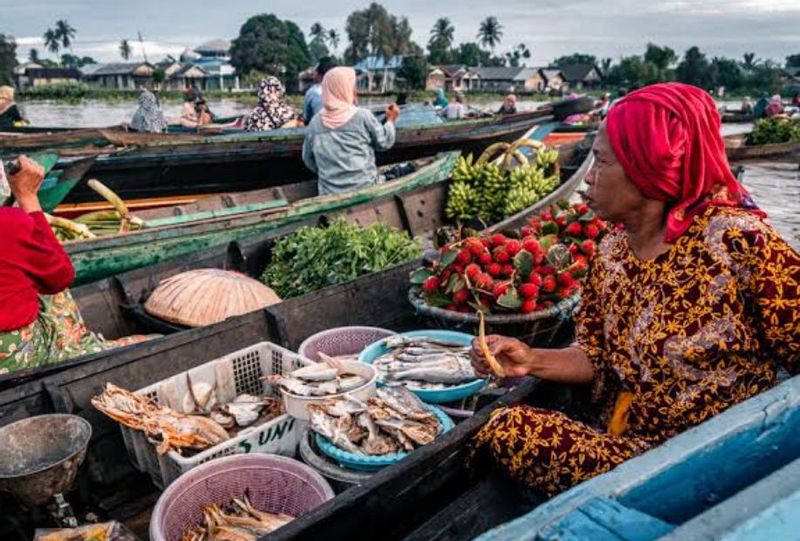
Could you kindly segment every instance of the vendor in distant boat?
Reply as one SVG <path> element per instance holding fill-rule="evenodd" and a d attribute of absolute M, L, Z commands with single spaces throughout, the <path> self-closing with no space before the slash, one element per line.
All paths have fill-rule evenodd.
<path fill-rule="evenodd" d="M 195 128 L 199 126 L 199 117 L 197 113 L 196 103 L 201 97 L 200 92 L 194 88 L 189 88 L 184 91 L 184 102 L 181 113 L 180 124 L 184 127 L 191 128 Z"/>
<path fill-rule="evenodd" d="M 151 92 L 147 90 L 143 90 L 139 97 L 139 107 L 133 116 L 130 125 L 133 130 L 143 133 L 166 133 L 168 125 L 163 113 L 159 107 L 155 95 Z"/>
<path fill-rule="evenodd" d="M 510 377 L 533 375 L 546 380 L 594 386 L 594 397 L 605 396 L 609 414 L 593 423 L 580 422 L 562 413 L 521 405 L 498 410 L 474 440 L 473 466 L 496 466 L 512 477 L 550 495 L 605 472 L 775 385 L 779 365 L 793 374 L 800 372 L 800 256 L 772 227 L 730 171 L 715 103 L 702 89 L 678 83 L 652 85 L 631 93 L 612 108 L 591 149 L 596 161 L 586 180 L 588 206 L 601 218 L 617 225 L 600 243 L 583 286 L 575 343 L 563 349 L 537 349 L 511 337 L 487 336 L 488 348 Z M 488 373 L 484 356 L 475 345 L 472 362 L 479 373 Z"/>
<path fill-rule="evenodd" d="M 28 124 L 21 114 L 19 108 L 15 102 L 15 96 L 14 89 L 10 86 L 0 86 L 0 129 L 5 128 L 10 128 L 21 125 Z"/>
<path fill-rule="evenodd" d="M 508 94 L 505 98 L 503 103 L 497 113 L 502 115 L 509 114 L 517 114 L 517 97 L 513 94 Z"/>
<path fill-rule="evenodd" d="M 197 122 L 199 126 L 201 126 L 213 123 L 214 119 L 214 115 L 210 110 L 206 101 L 202 98 L 197 99 L 195 103 L 195 109 L 197 116 Z"/>
<path fill-rule="evenodd" d="M 69 258 L 52 231 L 38 201 L 37 193 L 43 180 L 43 167 L 22 155 L 19 159 L 20 169 L 16 174 L 9 176 L 7 181 L 19 207 L 0 207 L 0 229 L 3 235 L 3 257 L 0 261 L 0 374 L 61 362 L 75 356 L 91 353 L 143 340 L 147 337 L 131 337 L 115 341 L 108 341 L 86 329 L 77 307 L 67 288 L 74 278 L 74 270 Z M 6 182 L 2 165 L 0 161 L 0 183 Z"/>
<path fill-rule="evenodd" d="M 246 119 L 244 123 L 244 130 L 250 132 L 277 129 L 295 121 L 299 116 L 293 107 L 285 101 L 285 89 L 282 83 L 274 76 L 270 76 L 260 81 L 258 92 L 258 104 Z"/>
<path fill-rule="evenodd" d="M 754 105 L 752 100 L 749 96 L 745 96 L 742 102 L 741 107 L 741 112 L 747 114 L 752 113 Z"/>
<path fill-rule="evenodd" d="M 448 120 L 459 120 L 467 118 L 467 108 L 465 104 L 465 95 L 461 92 L 457 92 L 454 101 L 451 102 L 444 108 L 443 113 L 444 117 Z"/>
<path fill-rule="evenodd" d="M 308 125 L 316 114 L 320 112 L 323 108 L 322 99 L 322 88 L 321 83 L 326 73 L 336 65 L 335 61 L 330 57 L 322 57 L 319 61 L 315 69 L 315 83 L 306 91 L 304 99 L 303 116 L 304 123 Z"/>
<path fill-rule="evenodd" d="M 433 106 L 437 108 L 443 109 L 447 107 L 449 103 L 446 97 L 443 89 L 438 88 L 434 90 L 434 96 L 435 98 L 433 102 Z"/>
<path fill-rule="evenodd" d="M 320 195 L 336 194 L 381 182 L 376 165 L 375 152 L 388 150 L 394 145 L 396 134 L 395 123 L 400 111 L 393 103 L 386 109 L 386 122 L 382 125 L 371 112 L 356 106 L 356 73 L 351 67 L 337 67 L 327 73 L 322 82 L 324 110 L 314 117 L 308 128 L 303 147 L 302 157 L 306 166 L 318 175 Z"/>
<path fill-rule="evenodd" d="M 764 114 L 767 118 L 783 114 L 784 112 L 784 108 L 781 96 L 777 94 L 773 95 L 768 104 L 764 110 Z"/>

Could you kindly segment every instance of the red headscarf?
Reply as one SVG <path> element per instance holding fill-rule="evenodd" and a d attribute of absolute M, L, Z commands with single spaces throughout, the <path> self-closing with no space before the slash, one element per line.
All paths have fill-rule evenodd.
<path fill-rule="evenodd" d="M 664 83 L 649 86 L 631 93 L 610 108 L 606 121 L 606 129 L 614 152 L 629 178 L 646 197 L 666 202 L 672 205 L 667 219 L 666 241 L 672 243 L 688 229 L 695 215 L 711 204 L 745 208 L 764 215 L 753 203 L 748 193 L 732 174 L 726 157 L 724 141 L 720 131 L 720 116 L 713 100 L 703 89 L 680 83 Z"/>

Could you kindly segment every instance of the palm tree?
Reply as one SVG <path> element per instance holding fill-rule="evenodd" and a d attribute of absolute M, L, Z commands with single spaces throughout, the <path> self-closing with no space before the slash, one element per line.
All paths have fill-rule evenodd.
<path fill-rule="evenodd" d="M 49 29 L 43 34 L 44 43 L 48 50 L 53 53 L 57 54 L 61 47 L 58 34 L 53 29 Z"/>
<path fill-rule="evenodd" d="M 611 67 L 613 61 L 612 58 L 604 58 L 601 63 L 602 74 L 604 78 L 605 77 L 609 74 Z"/>
<path fill-rule="evenodd" d="M 449 49 L 452 44 L 454 35 L 454 28 L 449 19 L 447 18 L 439 18 L 435 23 L 431 31 L 431 43 L 437 43 L 446 49 Z"/>
<path fill-rule="evenodd" d="M 479 31 L 477 37 L 483 46 L 489 46 L 493 53 L 495 48 L 501 41 L 503 35 L 502 26 L 495 16 L 490 16 L 480 23 Z"/>
<path fill-rule="evenodd" d="M 131 47 L 127 39 L 123 39 L 120 43 L 119 48 L 120 55 L 123 59 L 127 61 L 130 57 L 132 53 Z"/>
<path fill-rule="evenodd" d="M 340 36 L 338 32 L 334 29 L 329 29 L 327 37 L 328 43 L 330 44 L 334 54 L 337 52 L 340 41 Z"/>
<path fill-rule="evenodd" d="M 77 30 L 69 24 L 66 20 L 62 19 L 57 21 L 55 27 L 55 33 L 58 40 L 59 38 L 61 45 L 65 48 L 72 50 L 72 44 Z"/>
<path fill-rule="evenodd" d="M 309 36 L 314 39 L 326 40 L 325 30 L 319 22 L 315 22 L 311 27 Z"/>
<path fill-rule="evenodd" d="M 756 54 L 752 52 L 748 52 L 743 55 L 743 61 L 742 65 L 744 69 L 748 71 L 752 71 L 756 67 L 759 62 L 756 58 Z"/>
<path fill-rule="evenodd" d="M 38 49 L 34 48 L 31 48 L 28 55 L 28 60 L 33 63 L 37 63 L 40 61 Z"/>

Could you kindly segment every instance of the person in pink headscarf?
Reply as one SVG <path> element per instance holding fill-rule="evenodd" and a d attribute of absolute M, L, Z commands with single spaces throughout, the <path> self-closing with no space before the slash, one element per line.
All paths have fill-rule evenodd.
<path fill-rule="evenodd" d="M 380 182 L 374 152 L 388 150 L 394 145 L 396 134 L 395 123 L 400 111 L 394 104 L 387 108 L 385 124 L 381 124 L 370 111 L 356 107 L 356 75 L 354 69 L 347 67 L 336 67 L 326 73 L 322 82 L 323 110 L 310 121 L 303 147 L 302 158 L 307 167 L 318 175 L 319 195 L 341 193 Z"/>
<path fill-rule="evenodd" d="M 592 241 L 580 245 L 586 254 L 595 253 L 583 283 L 574 344 L 562 349 L 534 348 L 516 338 L 496 335 L 487 337 L 488 349 L 510 377 L 533 375 L 546 380 L 594 386 L 595 395 L 607 398 L 596 410 L 605 413 L 585 422 L 559 412 L 522 405 L 499 410 L 473 440 L 472 465 L 494 467 L 550 496 L 605 472 L 776 384 L 778 367 L 800 374 L 800 256 L 768 223 L 730 170 L 720 129 L 720 117 L 713 99 L 700 88 L 678 83 L 656 84 L 630 93 L 611 108 L 593 143 L 594 165 L 587 177 L 587 210 L 617 226 L 596 247 Z M 472 353 L 474 370 L 483 375 L 489 372 L 484 355 L 476 343 Z"/>

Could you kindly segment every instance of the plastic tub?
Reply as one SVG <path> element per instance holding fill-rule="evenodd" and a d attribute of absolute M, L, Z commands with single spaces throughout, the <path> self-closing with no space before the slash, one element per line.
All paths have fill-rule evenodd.
<path fill-rule="evenodd" d="M 239 498 L 247 493 L 254 507 L 265 512 L 289 514 L 297 519 L 335 496 L 332 488 L 316 471 L 296 460 L 275 455 L 258 455 L 237 455 L 216 459 L 195 468 L 178 479 L 163 492 L 152 513 L 149 531 L 151 541 L 179 541 L 184 530 L 202 522 L 202 507 L 214 503 L 225 503 L 234 497 Z"/>
<path fill-rule="evenodd" d="M 298 351 L 299 355 L 314 361 L 320 361 L 318 353 L 322 352 L 332 357 L 348 355 L 358 355 L 367 346 L 383 338 L 396 334 L 395 332 L 383 328 L 363 326 L 339 327 L 320 332 L 311 336 L 301 343 Z"/>
<path fill-rule="evenodd" d="M 307 421 L 309 417 L 306 407 L 310 404 L 320 403 L 325 400 L 332 399 L 346 395 L 352 396 L 360 400 L 365 401 L 375 394 L 377 382 L 377 371 L 370 365 L 355 361 L 344 361 L 343 364 L 349 373 L 363 377 L 367 380 L 367 383 L 360 387 L 351 391 L 319 397 L 305 397 L 292 394 L 281 388 L 280 389 L 287 414 L 301 420 Z"/>
<path fill-rule="evenodd" d="M 454 402 L 478 393 L 488 382 L 484 379 L 476 379 L 476 380 L 440 390 L 422 389 L 409 385 L 406 387 L 426 403 L 437 404 Z M 401 336 L 426 337 L 452 341 L 468 346 L 472 343 L 474 337 L 468 334 L 454 331 L 438 330 L 419 330 L 402 333 Z M 365 349 L 359 357 L 359 361 L 369 364 L 388 351 L 380 340 Z M 379 376 L 379 383 L 383 384 L 382 380 Z"/>

